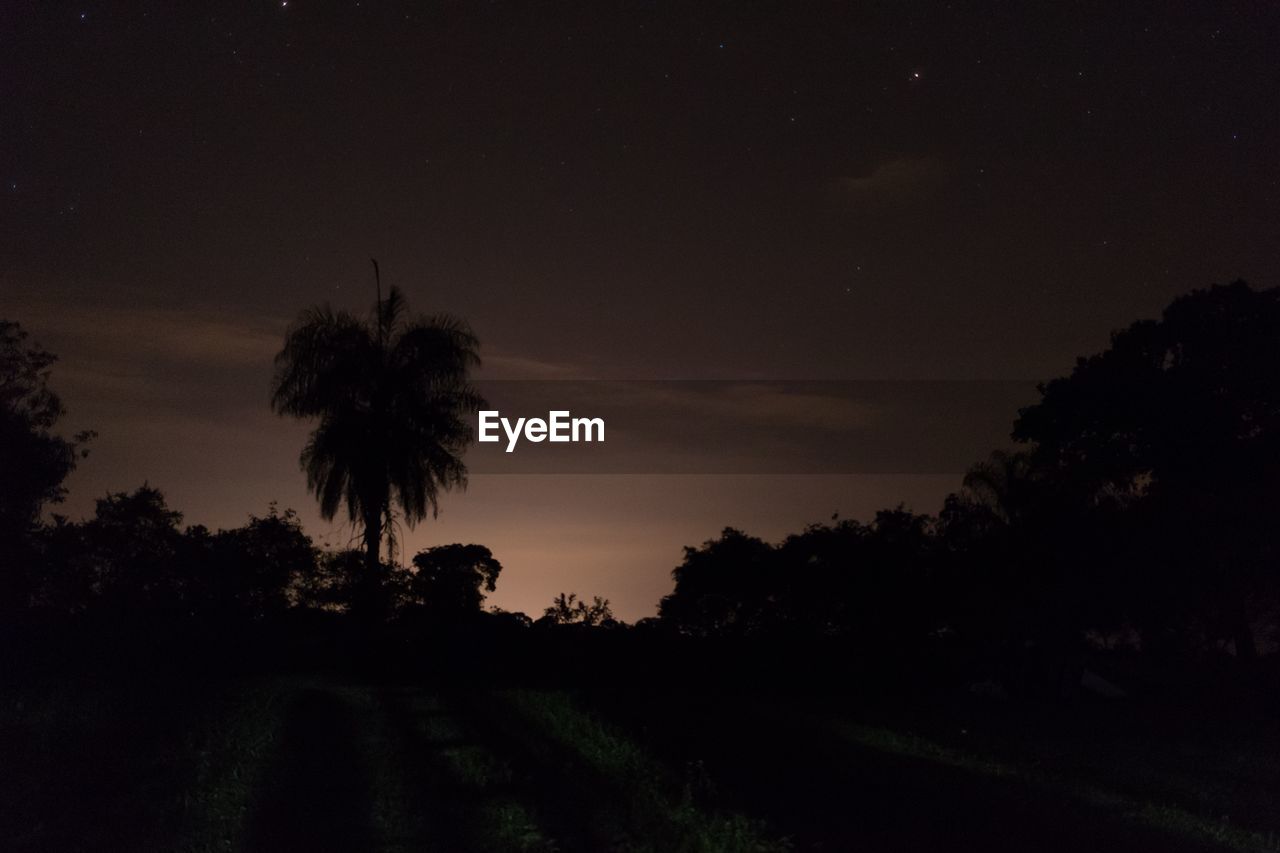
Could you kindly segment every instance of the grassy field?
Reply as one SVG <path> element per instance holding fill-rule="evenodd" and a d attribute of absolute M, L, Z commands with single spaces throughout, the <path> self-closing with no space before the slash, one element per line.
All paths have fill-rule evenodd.
<path fill-rule="evenodd" d="M 433 689 L 416 685 L 371 685 L 324 679 L 280 678 L 208 684 L 124 685 L 80 681 L 0 691 L 0 847 L 17 851 L 275 851 L 298 850 L 451 851 L 787 851 L 958 849 L 1011 850 L 1278 850 L 1280 775 L 1274 731 L 1263 725 L 1215 735 L 1095 719 L 1089 712 L 1039 716 L 1034 723 L 958 708 L 890 712 L 856 703 L 791 696 L 627 690 Z"/>

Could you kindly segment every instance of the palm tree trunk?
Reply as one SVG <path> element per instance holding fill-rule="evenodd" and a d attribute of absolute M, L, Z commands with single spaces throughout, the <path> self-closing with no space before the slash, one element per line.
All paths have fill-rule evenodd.
<path fill-rule="evenodd" d="M 386 616 L 382 611 L 382 576 L 380 558 L 380 548 L 382 528 L 382 518 L 380 513 L 365 513 L 363 520 L 363 534 L 365 549 L 365 569 L 357 581 L 352 602 L 352 614 L 356 617 L 357 623 L 370 630 Z"/>
<path fill-rule="evenodd" d="M 382 535 L 381 512 L 366 512 L 364 519 L 364 540 L 366 556 L 366 568 L 371 577 L 376 577 L 380 569 L 380 546 Z"/>

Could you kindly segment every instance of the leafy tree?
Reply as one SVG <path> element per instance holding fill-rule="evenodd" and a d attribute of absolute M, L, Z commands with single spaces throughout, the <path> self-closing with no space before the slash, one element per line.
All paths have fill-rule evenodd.
<path fill-rule="evenodd" d="M 95 515 L 87 521 L 74 524 L 59 516 L 41 533 L 41 557 L 32 595 L 35 606 L 63 613 L 105 612 L 113 617 L 131 617 L 167 611 L 191 618 L 219 620 L 258 620 L 278 615 L 291 606 L 295 588 L 315 581 L 317 555 L 293 511 L 279 512 L 273 505 L 267 517 L 251 516 L 245 527 L 213 533 L 199 525 L 180 530 L 182 514 L 169 508 L 161 491 L 146 485 L 132 492 L 110 494 L 97 502 Z"/>
<path fill-rule="evenodd" d="M 815 525 L 775 546 L 731 528 L 699 548 L 686 548 L 684 562 L 672 572 L 677 588 L 660 602 L 660 619 L 681 632 L 698 636 L 741 636 L 764 634 L 855 637 L 882 645 L 923 637 L 937 619 L 935 605 L 927 605 L 929 573 L 934 560 L 933 519 L 899 508 L 880 512 L 870 525 L 846 519 L 833 525 Z"/>
<path fill-rule="evenodd" d="M 1005 525 L 1014 524 L 1032 513 L 1041 494 L 1030 455 L 1026 452 L 993 451 L 986 460 L 971 467 L 963 478 L 964 497 L 968 498 L 973 506 L 982 508 L 992 520 Z"/>
<path fill-rule="evenodd" d="M 363 552 L 351 549 L 338 551 L 327 551 L 318 555 L 314 571 L 304 576 L 296 577 L 290 591 L 292 599 L 297 606 L 308 609 L 342 612 L 348 611 L 358 599 L 363 579 L 369 576 Z"/>
<path fill-rule="evenodd" d="M 15 322 L 0 320 L 0 484 L 0 569 L 0 605 L 24 606 L 31 590 L 22 567 L 30 560 L 29 538 L 45 505 L 59 503 L 66 493 L 62 483 L 87 451 L 85 446 L 93 433 L 83 432 L 68 440 L 52 432 L 65 410 L 58 397 L 49 387 L 49 372 L 57 357 L 28 341 L 28 334 Z"/>
<path fill-rule="evenodd" d="M 1254 623 L 1275 615 L 1278 582 L 1275 519 L 1280 499 L 1280 289 L 1255 290 L 1240 282 L 1191 292 L 1170 304 L 1159 320 L 1140 321 L 1113 335 L 1107 351 L 1078 361 L 1071 374 L 1041 387 L 1041 401 L 1019 413 L 1013 437 L 1031 445 L 1032 463 L 1072 496 L 1073 505 L 1121 512 L 1137 536 L 1116 566 L 1115 592 L 1126 591 L 1129 612 L 1152 643 L 1193 630 L 1203 632 L 1206 640 L 1229 639 L 1242 659 L 1255 656 Z"/>
<path fill-rule="evenodd" d="M 719 539 L 707 541 L 701 548 L 686 547 L 684 561 L 672 573 L 675 584 L 675 591 L 662 599 L 659 609 L 661 618 L 686 632 L 697 635 L 712 635 L 728 633 L 748 633 L 757 628 L 769 617 L 768 593 L 772 566 L 772 545 L 732 528 L 725 528 Z"/>
<path fill-rule="evenodd" d="M 938 524 L 939 553 L 945 570 L 933 579 L 932 593 L 944 606 L 945 627 L 958 635 L 963 644 L 989 661 L 1033 667 L 1043 674 L 1075 665 L 1086 630 L 1115 627 L 1116 614 L 1108 608 L 1117 600 L 1118 586 L 1108 582 L 1114 551 L 1108 538 L 1115 520 L 1108 510 L 1079 503 L 1075 489 L 1064 489 L 1036 467 L 1030 453 L 997 451 L 967 471 L 961 492 L 947 496 Z"/>
<path fill-rule="evenodd" d="M 485 596 L 483 591 L 493 592 L 502 567 L 486 546 L 452 544 L 430 548 L 413 557 L 414 572 L 409 582 L 412 599 L 421 604 L 434 616 L 445 618 L 480 614 Z"/>
<path fill-rule="evenodd" d="M 266 517 L 252 516 L 245 526 L 232 530 L 219 531 L 212 539 L 210 545 L 214 560 L 207 582 L 211 585 L 211 604 L 219 610 L 258 619 L 278 615 L 290 606 L 290 590 L 303 580 L 312 577 L 316 573 L 317 556 L 312 540 L 304 533 L 296 513 L 289 508 L 281 512 L 273 505 Z M 188 529 L 188 538 L 193 537 L 193 530 Z"/>
<path fill-rule="evenodd" d="M 575 593 L 562 593 L 553 599 L 552 605 L 545 609 L 541 622 L 554 625 L 577 625 L 590 628 L 616 625 L 611 609 L 609 601 L 598 596 L 594 596 L 590 604 L 577 598 Z"/>
<path fill-rule="evenodd" d="M 85 524 L 71 522 L 61 515 L 55 515 L 52 524 L 46 526 L 39 534 L 39 558 L 33 561 L 30 580 L 30 603 L 40 609 L 67 614 L 83 613 L 98 601 L 96 580 L 91 574 L 90 548 Z"/>
<path fill-rule="evenodd" d="M 467 413 L 485 404 L 468 381 L 469 371 L 479 365 L 478 341 L 464 322 L 445 315 L 410 317 L 403 294 L 393 286 L 386 300 L 379 298 L 370 319 L 364 320 L 325 305 L 307 309 L 289 331 L 276 363 L 271 405 L 279 414 L 318 420 L 300 459 L 324 517 L 331 520 L 345 503 L 349 520 L 363 531 L 366 568 L 376 574 L 384 534 L 394 549 L 394 507 L 398 507 L 409 526 L 437 511 L 440 492 L 466 485 L 466 469 L 461 457 L 473 435 Z"/>
<path fill-rule="evenodd" d="M 182 552 L 181 513 L 170 509 L 160 491 L 146 484 L 132 492 L 113 493 L 97 501 L 94 518 L 84 525 L 84 576 L 89 584 L 90 592 L 100 605 L 119 613 L 143 611 L 186 609 L 191 599 L 192 576 L 183 570 L 179 559 Z"/>

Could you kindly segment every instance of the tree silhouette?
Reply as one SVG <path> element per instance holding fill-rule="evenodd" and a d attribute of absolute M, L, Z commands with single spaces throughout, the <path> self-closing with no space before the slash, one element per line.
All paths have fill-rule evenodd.
<path fill-rule="evenodd" d="M 92 602 L 120 619 L 131 613 L 187 610 L 192 603 L 194 579 L 183 563 L 182 513 L 169 508 L 164 496 L 159 490 L 145 484 L 131 492 L 112 493 L 96 501 L 95 516 L 82 526 L 82 545 L 76 561 L 79 575 L 87 583 Z"/>
<path fill-rule="evenodd" d="M 963 481 L 965 496 L 987 511 L 992 518 L 1003 524 L 1016 524 L 1031 512 L 1038 496 L 1037 483 L 1030 456 L 1027 452 L 1009 452 L 997 450 L 991 453 L 988 459 L 974 465 L 966 472 Z"/>
<path fill-rule="evenodd" d="M 776 546 L 729 527 L 699 548 L 686 547 L 684 561 L 672 573 L 676 589 L 660 601 L 659 616 L 663 624 L 694 637 L 846 638 L 892 651 L 917 641 L 938 626 L 937 607 L 930 594 L 935 555 L 934 536 L 935 520 L 900 507 L 880 511 L 869 525 L 846 519 L 831 525 L 814 524 Z"/>
<path fill-rule="evenodd" d="M 578 625 L 590 628 L 615 624 L 609 600 L 594 596 L 590 605 L 584 600 L 579 600 L 574 593 L 560 593 L 545 610 L 541 620 L 544 624 L 561 625 Z"/>
<path fill-rule="evenodd" d="M 962 641 L 1000 665 L 1031 669 L 1041 678 L 1063 673 L 1076 664 L 1087 629 L 1107 631 L 1117 628 L 1117 603 L 1126 596 L 1113 569 L 1118 557 L 1112 536 L 1117 518 L 1109 505 L 1079 501 L 1078 489 L 1038 467 L 1031 452 L 996 451 L 966 472 L 961 492 L 947 496 L 938 520 L 939 549 L 945 556 L 946 571 L 937 578 L 934 596 L 945 603 L 948 625 Z"/>
<path fill-rule="evenodd" d="M 0 605 L 23 605 L 29 592 L 26 580 L 19 576 L 20 569 L 28 560 L 28 539 L 45 505 L 62 501 L 64 494 L 63 481 L 86 453 L 85 444 L 93 435 L 84 431 L 69 441 L 51 432 L 64 412 L 61 402 L 48 385 L 49 371 L 57 357 L 28 341 L 28 335 L 17 322 L 0 320 L 0 485 L 0 565 L 6 570 L 0 580 Z"/>
<path fill-rule="evenodd" d="M 376 574 L 383 535 L 394 550 L 394 508 L 398 506 L 409 526 L 437 511 L 440 492 L 466 485 L 466 469 L 461 457 L 473 434 L 467 413 L 485 404 L 469 382 L 469 370 L 479 365 L 478 341 L 464 321 L 445 315 L 409 317 L 404 296 L 394 286 L 385 300 L 380 296 L 368 321 L 324 305 L 305 310 L 289 332 L 276 362 L 271 404 L 278 414 L 318 420 L 300 460 L 324 517 L 331 520 L 345 502 L 349 520 L 362 530 L 367 570 Z"/>
<path fill-rule="evenodd" d="M 485 597 L 483 590 L 493 592 L 502 567 L 488 548 L 480 545 L 453 544 L 430 548 L 417 554 L 412 561 L 416 570 L 409 582 L 410 593 L 435 617 L 448 618 L 479 614 Z"/>
<path fill-rule="evenodd" d="M 309 573 L 295 576 L 290 591 L 295 605 L 304 609 L 337 612 L 343 612 L 361 608 L 370 609 L 370 605 L 386 600 L 388 591 L 384 586 L 374 591 L 368 582 L 369 574 L 363 553 L 357 550 L 323 551 L 315 555 L 315 565 Z"/>
<path fill-rule="evenodd" d="M 1079 361 L 1071 374 L 1041 387 L 1042 401 L 1020 412 L 1013 438 L 1032 444 L 1031 460 L 1081 507 L 1108 508 L 1125 516 L 1134 535 L 1124 560 L 1116 561 L 1117 571 L 1125 571 L 1133 617 L 1143 624 L 1145 641 L 1202 630 L 1206 640 L 1229 639 L 1242 659 L 1257 655 L 1252 624 L 1276 610 L 1280 578 L 1275 569 L 1278 552 L 1274 523 L 1280 496 L 1280 289 L 1255 290 L 1240 282 L 1193 292 L 1172 302 L 1158 321 L 1140 321 L 1113 335 L 1109 350 Z"/>
<path fill-rule="evenodd" d="M 676 588 L 660 602 L 659 614 L 663 620 L 685 632 L 700 636 L 749 633 L 757 629 L 770 618 L 769 593 L 774 580 L 773 548 L 768 543 L 732 528 L 725 528 L 719 539 L 706 541 L 701 548 L 685 547 L 684 561 L 671 572 Z"/>
<path fill-rule="evenodd" d="M 317 554 L 312 541 L 305 533 L 295 512 L 290 509 L 280 510 L 272 503 L 267 517 L 251 516 L 247 524 L 239 528 L 219 531 L 211 537 L 209 548 L 212 558 L 212 570 L 207 578 L 209 606 L 222 611 L 259 619 L 276 616 L 290 607 L 290 588 L 316 575 Z M 189 527 L 186 538 L 193 539 L 197 529 Z"/>

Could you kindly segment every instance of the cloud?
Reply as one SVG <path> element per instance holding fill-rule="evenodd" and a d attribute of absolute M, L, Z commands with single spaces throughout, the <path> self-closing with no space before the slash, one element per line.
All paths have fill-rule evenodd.
<path fill-rule="evenodd" d="M 267 411 L 267 392 L 273 357 L 282 342 L 286 322 L 281 318 L 257 316 L 216 308 L 181 309 L 95 300 L 91 292 L 84 299 L 61 299 L 58 304 L 42 300 L 23 305 L 17 315 L 35 340 L 59 357 L 52 371 L 52 385 L 68 410 L 68 427 L 97 429 L 106 444 L 108 434 L 146 431 L 149 423 L 159 424 L 172 441 L 206 425 L 236 425 Z M 251 440 L 252 435 L 241 435 L 235 441 Z"/>
<path fill-rule="evenodd" d="M 863 428 L 874 422 L 878 411 L 875 406 L 833 394 L 797 388 L 781 382 L 738 382 L 726 383 L 706 382 L 618 383 L 629 397 L 632 406 L 663 413 L 663 417 L 686 422 L 714 422 L 716 428 L 726 425 L 741 427 L 747 425 L 835 430 Z"/>
<path fill-rule="evenodd" d="M 547 361 L 533 358 L 482 351 L 483 364 L 479 375 L 487 380 L 542 380 L 575 379 L 583 378 L 585 374 L 580 367 L 568 363 Z"/>
<path fill-rule="evenodd" d="M 841 177 L 837 181 L 838 188 L 849 196 L 861 201 L 898 201 L 909 200 L 936 186 L 945 177 L 945 170 L 940 161 L 931 157 L 897 157 L 878 164 L 865 174 Z"/>
<path fill-rule="evenodd" d="M 40 306 L 30 306 L 23 320 L 35 336 L 64 357 L 73 352 L 77 357 L 91 356 L 95 364 L 118 364 L 155 359 L 195 366 L 234 367 L 269 364 L 283 341 L 284 323 L 270 319 L 240 315 L 217 309 L 175 309 L 139 306 L 106 306 L 84 305 L 78 308 L 61 306 L 51 311 L 43 311 Z"/>

